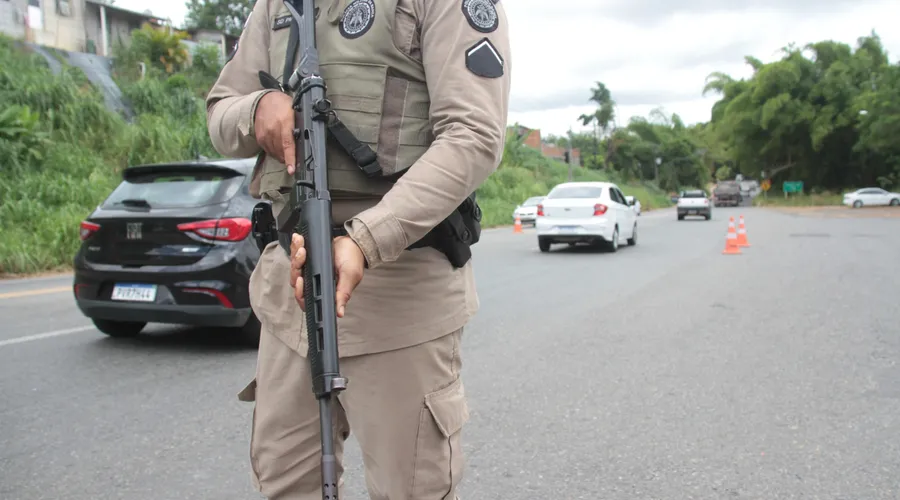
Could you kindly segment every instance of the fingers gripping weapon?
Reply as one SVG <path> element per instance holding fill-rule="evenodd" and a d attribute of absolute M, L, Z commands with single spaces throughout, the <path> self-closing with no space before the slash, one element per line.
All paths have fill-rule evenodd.
<path fill-rule="evenodd" d="M 308 356 L 311 368 L 314 394 L 319 402 L 322 449 L 321 463 L 324 500 L 338 500 L 338 490 L 332 421 L 333 405 L 339 392 L 346 388 L 346 380 L 339 372 L 336 305 L 336 279 L 334 274 L 331 199 L 327 184 L 326 165 L 326 119 L 331 110 L 331 103 L 326 97 L 325 83 L 319 72 L 319 60 L 316 44 L 314 0 L 283 0 L 294 20 L 299 25 L 298 66 L 283 85 L 286 91 L 293 93 L 293 106 L 298 127 L 294 132 L 297 153 L 303 152 L 305 162 L 297 162 L 290 206 L 283 210 L 286 219 L 279 221 L 279 226 L 285 232 L 292 230 L 303 235 L 307 255 L 304 267 L 304 296 L 309 349 Z M 301 12 L 297 11 L 295 4 L 302 1 Z"/>

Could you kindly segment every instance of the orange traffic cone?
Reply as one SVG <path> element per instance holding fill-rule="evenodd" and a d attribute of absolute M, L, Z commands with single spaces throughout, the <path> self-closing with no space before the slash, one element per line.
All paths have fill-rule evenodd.
<path fill-rule="evenodd" d="M 523 233 L 522 224 L 519 216 L 516 216 L 514 226 L 514 233 Z"/>
<path fill-rule="evenodd" d="M 748 241 L 746 233 L 745 225 L 743 216 L 740 215 L 738 228 L 737 231 L 737 247 L 749 247 L 751 246 Z"/>
<path fill-rule="evenodd" d="M 736 255 L 742 254 L 738 245 L 737 244 L 737 235 L 735 229 L 734 218 L 730 216 L 729 221 L 728 231 L 726 241 L 725 249 L 723 250 L 723 254 L 727 254 Z"/>

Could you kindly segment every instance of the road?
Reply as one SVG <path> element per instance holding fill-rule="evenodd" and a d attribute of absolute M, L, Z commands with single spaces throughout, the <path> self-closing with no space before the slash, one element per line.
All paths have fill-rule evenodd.
<path fill-rule="evenodd" d="M 516 235 L 508 228 L 486 232 L 475 251 L 482 308 L 464 339 L 464 372 L 473 417 L 465 430 L 468 469 L 461 497 L 466 500 L 561 498 L 572 499 L 707 499 L 740 498 L 897 499 L 900 495 L 900 333 L 897 310 L 900 222 L 896 217 L 843 217 L 742 207 L 715 209 L 713 220 L 677 220 L 671 209 L 640 216 L 639 244 L 612 254 L 563 247 L 542 255 L 531 229 Z M 254 374 L 256 352 L 241 348 L 211 332 L 159 327 L 138 340 L 114 341 L 93 330 L 75 307 L 65 277 L 0 283 L 0 401 L 0 498 L 5 500 L 202 499 L 257 499 L 246 470 L 251 406 L 237 401 L 236 394 Z M 751 246 L 740 255 L 723 255 L 728 216 L 745 215 Z M 352 439 L 348 447 L 347 499 L 365 499 L 359 450 Z"/>

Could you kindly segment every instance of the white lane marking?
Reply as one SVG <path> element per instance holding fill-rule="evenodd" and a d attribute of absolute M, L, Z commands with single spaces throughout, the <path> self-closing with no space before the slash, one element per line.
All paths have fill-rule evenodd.
<path fill-rule="evenodd" d="M 10 345 L 38 340 L 77 333 L 95 329 L 95 326 L 83 326 L 80 327 L 54 331 L 9 339 L 0 341 L 0 347 L 4 347 Z"/>

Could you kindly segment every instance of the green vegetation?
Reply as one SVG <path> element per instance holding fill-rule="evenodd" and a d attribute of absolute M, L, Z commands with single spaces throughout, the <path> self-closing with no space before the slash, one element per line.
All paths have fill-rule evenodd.
<path fill-rule="evenodd" d="M 813 206 L 837 206 L 842 205 L 843 194 L 835 194 L 826 192 L 815 194 L 791 194 L 786 197 L 780 193 L 774 195 L 770 193 L 766 196 L 759 196 L 754 199 L 754 206 L 794 207 Z"/>
<path fill-rule="evenodd" d="M 703 90 L 720 93 L 709 123 L 686 126 L 677 115 L 666 115 L 661 108 L 620 128 L 616 122 L 616 107 L 611 92 L 599 81 L 589 93 L 597 111 L 580 117 L 584 125 L 593 125 L 594 132 L 544 138 L 564 148 L 570 143 L 582 152 L 582 165 L 571 168 L 575 180 L 609 180 L 618 183 L 627 194 L 637 196 L 645 210 L 669 206 L 667 193 L 741 175 L 749 179 L 771 178 L 773 187 L 790 180 L 804 181 L 807 193 L 785 199 L 775 188 L 757 204 L 832 204 L 839 201 L 839 193 L 874 184 L 891 190 L 900 184 L 900 77 L 900 65 L 890 63 L 876 34 L 860 38 L 856 48 L 826 40 L 801 48 L 786 47 L 782 59 L 765 65 L 749 55 L 745 60 L 755 69 L 752 77 L 742 81 L 714 72 Z M 201 155 L 218 158 L 207 136 L 203 98 L 219 71 L 221 63 L 216 48 L 202 47 L 189 55 L 180 42 L 182 35 L 145 27 L 134 32 L 130 45 L 115 47 L 114 77 L 137 116 L 132 122 L 107 109 L 101 95 L 80 71 L 63 63 L 63 72 L 54 76 L 44 59 L 8 38 L 0 37 L 0 194 L 0 220 L 4 221 L 0 244 L 0 274 L 36 272 L 67 268 L 79 244 L 79 223 L 118 183 L 122 169 L 130 165 L 192 158 Z M 568 180 L 569 167 L 523 145 L 519 128 L 512 127 L 501 168 L 478 190 L 487 226 L 510 223 L 512 209 L 529 196 L 546 194 L 555 184 Z M 235 34 L 246 18 L 249 2 L 232 4 L 190 1 L 190 18 L 196 27 L 219 28 Z"/>
<path fill-rule="evenodd" d="M 131 46 L 117 48 L 116 79 L 138 115 L 132 124 L 107 108 L 100 94 L 78 69 L 65 65 L 62 73 L 54 75 L 43 57 L 28 52 L 14 40 L 0 36 L 0 158 L 4 158 L 0 176 L 0 218 L 4 227 L 0 239 L 0 274 L 29 273 L 68 268 L 79 243 L 79 223 L 119 183 L 121 170 L 129 165 L 195 157 L 199 154 L 216 156 L 207 136 L 202 95 L 217 75 L 216 51 L 204 47 L 195 54 L 192 67 L 186 70 L 184 49 L 173 42 L 175 36 L 145 28 L 136 31 Z M 145 62 L 148 76 L 141 81 L 137 62 Z"/>
<path fill-rule="evenodd" d="M 600 81 L 591 91 L 589 100 L 597 104 L 597 112 L 579 117 L 585 125 L 594 125 L 594 133 L 573 134 L 571 144 L 581 149 L 589 167 L 618 172 L 623 176 L 654 180 L 666 190 L 676 190 L 688 185 L 706 185 L 708 181 L 732 179 L 739 173 L 746 179 L 771 179 L 773 188 L 766 203 L 782 203 L 771 200 L 783 197 L 780 188 L 784 181 L 803 181 L 811 204 L 833 199 L 824 192 L 846 192 L 871 185 L 896 190 L 900 184 L 900 73 L 900 63 L 891 64 L 878 36 L 874 32 L 857 40 L 856 48 L 830 40 L 811 43 L 801 48 L 792 44 L 782 49 L 781 59 L 765 64 L 755 57 L 747 56 L 744 61 L 754 69 L 751 78 L 737 80 L 721 72 L 710 74 L 702 93 L 715 92 L 721 97 L 712 109 L 710 122 L 685 127 L 677 115 L 666 117 L 660 108 L 647 119 L 637 118 L 621 129 L 616 123 L 615 102 L 612 95 Z M 550 139 L 563 147 L 571 139 L 554 137 Z M 661 160 L 657 173 L 655 159 Z M 801 203 L 800 199 L 784 203 Z"/>
<path fill-rule="evenodd" d="M 478 200 L 484 214 L 483 223 L 484 227 L 512 224 L 512 210 L 529 197 L 546 195 L 554 185 L 568 181 L 569 166 L 564 163 L 547 158 L 535 149 L 522 145 L 522 139 L 513 134 L 508 134 L 504 157 L 499 168 L 482 186 L 478 192 Z M 616 172 L 609 172 L 572 166 L 572 181 L 609 181 L 617 183 L 626 195 L 634 196 L 640 201 L 643 211 L 670 206 L 669 196 L 652 183 L 624 179 Z"/>
<path fill-rule="evenodd" d="M 824 190 L 848 192 L 857 188 L 875 186 L 892 189 L 900 183 L 900 86 L 900 63 L 891 64 L 879 38 L 874 33 L 858 39 L 856 50 L 848 45 L 827 40 L 809 44 L 801 48 L 792 45 L 784 48 L 781 60 L 766 64 L 750 56 L 744 58 L 754 71 L 752 78 L 736 80 L 722 73 L 711 74 L 703 91 L 717 92 L 721 97 L 712 110 L 712 125 L 715 139 L 726 153 L 729 165 L 747 178 L 772 178 L 773 186 L 781 186 L 783 181 L 803 181 L 808 192 L 815 194 Z M 781 196 L 770 192 L 770 198 Z"/>

